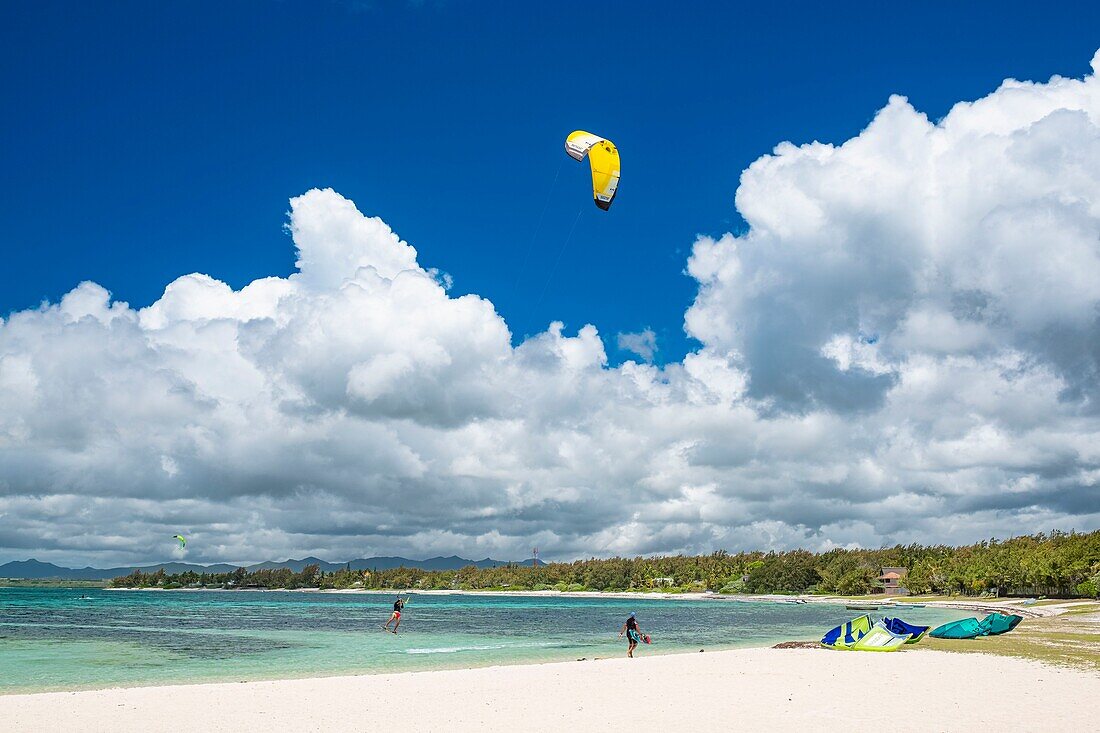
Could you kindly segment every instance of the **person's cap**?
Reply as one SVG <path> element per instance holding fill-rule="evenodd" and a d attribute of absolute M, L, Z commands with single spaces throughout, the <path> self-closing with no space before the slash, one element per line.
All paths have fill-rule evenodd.
<path fill-rule="evenodd" d="M 636 615 L 636 613 L 635 612 L 631 612 L 630 615 L 630 617 L 635 617 Z"/>

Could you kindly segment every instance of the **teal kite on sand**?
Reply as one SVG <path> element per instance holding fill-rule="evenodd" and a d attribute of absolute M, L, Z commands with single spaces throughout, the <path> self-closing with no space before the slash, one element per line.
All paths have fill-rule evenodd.
<path fill-rule="evenodd" d="M 982 630 L 978 621 L 974 618 L 966 618 L 960 620 L 949 622 L 933 629 L 930 634 L 933 638 L 954 639 L 966 639 L 975 638 L 982 635 Z"/>
<path fill-rule="evenodd" d="M 942 625 L 931 631 L 930 635 L 935 638 L 958 639 L 970 639 L 982 636 L 1003 634 L 1014 629 L 1024 619 L 1020 616 L 991 613 L 979 622 L 976 618 L 967 618 Z"/>
<path fill-rule="evenodd" d="M 979 622 L 984 634 L 991 635 L 999 635 L 1012 630 L 1024 619 L 1018 615 L 1006 615 L 995 612 L 991 613 Z"/>

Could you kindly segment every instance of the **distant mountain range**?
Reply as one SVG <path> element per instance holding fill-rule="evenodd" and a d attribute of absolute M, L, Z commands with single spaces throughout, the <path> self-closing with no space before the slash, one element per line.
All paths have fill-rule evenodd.
<path fill-rule="evenodd" d="M 162 569 L 167 573 L 172 574 L 190 571 L 212 573 L 225 573 L 234 571 L 238 566 L 250 570 L 287 568 L 299 573 L 306 565 L 317 564 L 324 572 L 330 572 L 350 566 L 353 570 L 384 570 L 402 567 L 430 570 L 455 570 L 471 565 L 481 568 L 488 568 L 514 564 L 531 564 L 534 560 L 530 559 L 515 563 L 487 558 L 480 560 L 468 560 L 458 556 L 438 557 L 421 560 L 387 556 L 358 559 L 342 563 L 331 563 L 312 557 L 276 562 L 271 561 L 242 566 L 227 564 L 202 565 L 177 562 L 171 562 L 142 566 L 123 566 L 103 569 L 88 567 L 78 569 L 62 567 L 51 563 L 34 560 L 15 561 L 0 565 L 0 578 L 23 579 L 102 580 L 127 575 L 136 570 L 149 573 Z"/>

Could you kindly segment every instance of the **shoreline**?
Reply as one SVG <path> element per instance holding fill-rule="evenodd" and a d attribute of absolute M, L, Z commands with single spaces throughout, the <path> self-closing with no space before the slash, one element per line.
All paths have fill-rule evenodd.
<path fill-rule="evenodd" d="M 430 596 L 467 595 L 497 597 L 558 597 L 696 601 L 763 603 L 812 603 L 838 605 L 878 605 L 882 609 L 903 609 L 912 602 L 925 606 L 986 613 L 997 612 L 1009 612 L 1028 618 L 1042 618 L 1060 615 L 1076 606 L 1085 605 L 1096 602 L 1086 599 L 1070 599 L 1041 606 L 1023 604 L 1027 599 L 944 599 L 940 597 L 896 596 L 875 600 L 862 597 L 769 594 L 751 595 L 746 594 L 724 595 L 710 592 L 666 593 L 651 591 L 628 592 L 624 591 L 493 590 L 411 589 L 320 589 L 316 588 L 282 589 L 243 588 L 235 589 L 173 588 L 117 588 L 108 587 L 100 590 L 115 592 L 165 592 L 262 593 L 266 592 L 382 595 L 388 596 L 405 594 Z"/>
<path fill-rule="evenodd" d="M 1073 664 L 1090 667 L 1093 675 L 1100 671 L 1100 638 L 1092 630 L 1100 631 L 1100 604 L 1084 601 L 1052 602 L 1020 608 L 1019 601 L 988 599 L 980 602 L 919 597 L 888 602 L 819 595 L 804 598 L 797 595 L 741 595 L 722 597 L 712 593 L 631 593 L 535 591 L 440 591 L 420 591 L 420 595 L 450 595 L 558 599 L 571 595 L 591 599 L 708 601 L 691 605 L 690 613 L 702 613 L 703 606 L 712 606 L 711 614 L 726 615 L 718 610 L 723 603 L 791 604 L 796 603 L 828 605 L 825 615 L 839 615 L 838 606 L 851 603 L 882 605 L 879 614 L 903 614 L 906 605 L 915 604 L 934 609 L 976 610 L 1011 612 L 1018 608 L 1034 619 L 1025 631 L 969 645 L 932 640 L 919 648 L 905 648 L 902 654 L 930 652 L 970 656 L 1023 657 L 1043 664 Z M 392 676 L 429 673 L 425 666 L 366 666 L 354 662 L 325 669 L 314 667 L 286 667 L 275 670 L 229 671 L 225 674 L 182 671 L 176 675 L 130 680 L 119 676 L 110 681 L 83 686 L 34 687 L 32 683 L 0 693 L 0 698 L 98 692 L 254 683 Z M 568 665 L 590 660 L 603 662 L 617 659 L 617 654 L 601 648 L 550 656 L 531 656 L 515 659 L 492 658 L 433 666 L 432 671 L 469 671 L 481 669 L 519 669 L 531 666 Z M 767 639 L 757 638 L 754 645 L 703 644 L 708 655 L 757 652 L 810 646 L 830 656 L 838 653 L 817 649 L 810 635 L 801 636 L 792 630 L 788 634 L 776 634 Z M 698 658 L 703 649 L 679 647 L 643 650 L 641 658 L 653 659 L 669 657 Z M 388 601 L 393 596 L 393 590 L 329 590 L 321 592 L 376 595 Z M 241 589 L 247 591 L 281 593 L 286 601 L 294 601 L 285 594 L 318 592 L 315 588 L 289 591 Z M 598 608 L 596 603 L 580 603 L 575 608 Z M 1076 647 L 1066 655 L 1065 643 Z M 110 589 L 137 591 L 166 589 Z M 201 589 L 173 589 L 197 592 Z M 736 604 L 728 610 L 736 614 Z M 807 641 L 790 642 L 791 638 Z M 234 591 L 218 590 L 222 594 Z"/>
<path fill-rule="evenodd" d="M 353 731 L 384 727 L 463 731 L 591 729 L 595 725 L 613 730 L 725 730 L 738 725 L 752 729 L 847 731 L 883 726 L 896 731 L 925 731 L 931 719 L 943 730 L 973 730 L 991 727 L 1052 731 L 1087 730 L 1092 710 L 1080 701 L 1100 697 L 1100 675 L 1022 659 L 915 649 L 893 654 L 849 654 L 819 650 L 754 648 L 713 652 L 475 668 L 267 681 L 191 684 L 0 696 L 0 716 L 10 731 L 176 731 L 183 720 L 195 730 L 254 731 L 284 730 Z M 857 689 L 905 689 L 907 701 L 902 715 L 891 705 L 866 705 L 863 698 L 839 705 Z M 998 679 L 998 704 L 977 704 L 970 692 L 974 679 Z"/>

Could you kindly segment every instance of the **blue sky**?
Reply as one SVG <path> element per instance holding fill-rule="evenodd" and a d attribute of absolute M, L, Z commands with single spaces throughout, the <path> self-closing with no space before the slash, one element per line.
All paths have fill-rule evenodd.
<path fill-rule="evenodd" d="M 516 337 L 537 333 L 559 318 L 570 332 L 590 321 L 599 328 L 614 363 L 626 357 L 613 346 L 616 332 L 655 329 L 661 362 L 678 360 L 692 347 L 681 326 L 696 285 L 682 273 L 695 236 L 739 229 L 733 198 L 741 170 L 782 140 L 841 142 L 859 132 L 893 92 L 908 96 L 916 108 L 938 119 L 954 102 L 983 96 L 1007 77 L 1035 79 L 1086 74 L 1100 25 L 1096 3 L 1067 4 L 1059 15 L 1030 3 L 926 3 L 887 10 L 879 3 L 856 3 L 841 11 L 823 3 L 705 4 L 683 8 L 664 3 L 466 3 L 462 2 L 8 3 L 0 27 L 0 88 L 6 101 L 0 120 L 0 214 L 5 222 L 0 314 L 55 300 L 81 280 L 93 279 L 133 306 L 147 306 L 177 276 L 198 270 L 240 287 L 257 277 L 288 274 L 293 266 L 293 245 L 282 230 L 288 199 L 313 187 L 332 187 L 387 223 L 418 249 L 420 262 L 453 275 L 454 293 L 475 292 L 494 302 Z M 624 176 L 618 199 L 608 215 L 590 204 L 586 169 L 565 157 L 561 140 L 577 127 L 613 138 L 622 152 Z M 576 231 L 553 268 L 579 210 Z"/>
<path fill-rule="evenodd" d="M 110 566 L 163 558 L 185 534 L 189 560 L 240 562 L 311 555 L 334 561 L 371 555 L 524 557 L 536 545 L 549 557 L 972 541 L 1055 529 L 1100 529 L 1100 22 L 1097 4 L 789 4 L 778 6 L 293 1 L 220 3 L 4 3 L 0 23 L 0 237 L 0 557 Z M 563 137 L 578 127 L 611 137 L 622 153 L 623 179 L 610 213 L 593 206 L 587 166 L 566 157 Z M 640 364 L 618 345 L 620 333 L 646 352 L 645 328 L 656 332 L 656 365 Z"/>

